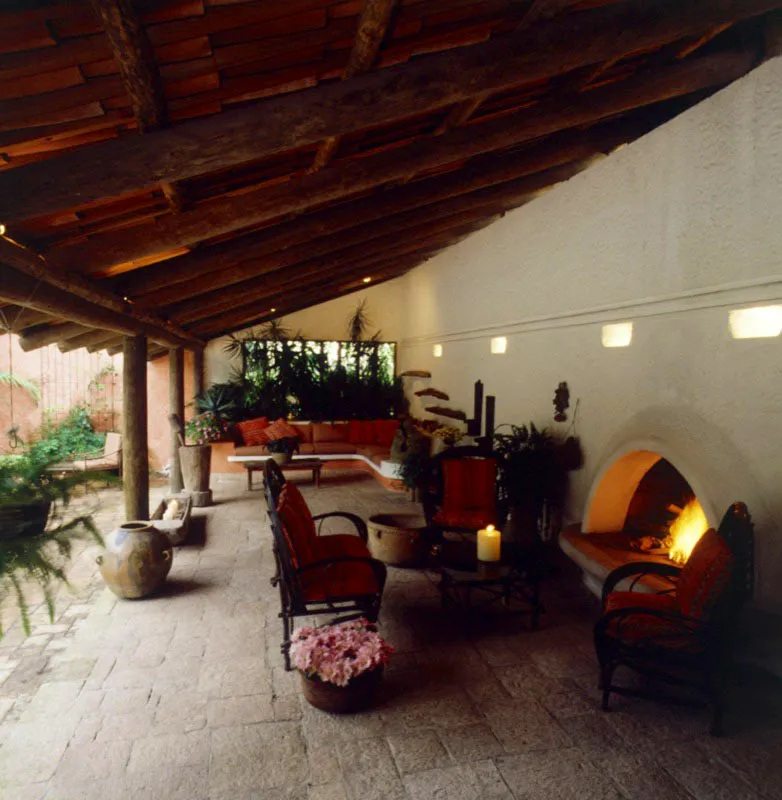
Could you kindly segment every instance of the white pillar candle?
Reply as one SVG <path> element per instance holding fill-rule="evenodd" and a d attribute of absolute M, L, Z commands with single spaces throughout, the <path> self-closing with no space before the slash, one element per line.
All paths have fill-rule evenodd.
<path fill-rule="evenodd" d="M 480 562 L 496 562 L 500 560 L 501 550 L 501 532 L 495 529 L 494 525 L 489 525 L 486 529 L 479 529 L 477 539 L 477 557 Z"/>

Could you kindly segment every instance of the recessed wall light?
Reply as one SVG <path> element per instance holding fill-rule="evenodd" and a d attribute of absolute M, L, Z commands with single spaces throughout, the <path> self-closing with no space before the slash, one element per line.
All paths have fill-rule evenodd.
<path fill-rule="evenodd" d="M 630 346 L 633 335 L 633 322 L 625 322 L 619 323 L 603 325 L 602 330 L 602 345 L 607 348 L 618 348 Z"/>
<path fill-rule="evenodd" d="M 370 283 L 372 279 L 371 277 L 364 277 L 362 282 L 366 284 Z"/>
<path fill-rule="evenodd" d="M 506 353 L 507 347 L 507 338 L 503 336 L 504 337 L 495 337 L 491 339 L 491 354 L 502 354 Z"/>
<path fill-rule="evenodd" d="M 6 227 L 4 224 L 0 224 L 0 236 L 4 236 L 6 232 Z"/>
<path fill-rule="evenodd" d="M 771 306 L 757 307 L 743 309 L 731 310 L 729 314 L 729 323 L 731 334 L 734 339 L 771 338 L 779 336 L 782 331 L 782 305 L 775 305 Z"/>
<path fill-rule="evenodd" d="M 442 357 L 443 353 L 443 344 L 433 344 L 433 355 L 436 359 Z"/>
<path fill-rule="evenodd" d="M 276 308 L 271 308 L 270 311 L 270 313 L 274 313 L 276 312 Z"/>

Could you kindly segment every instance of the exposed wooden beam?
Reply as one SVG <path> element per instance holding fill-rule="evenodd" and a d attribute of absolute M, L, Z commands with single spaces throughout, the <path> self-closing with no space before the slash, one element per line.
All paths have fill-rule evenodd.
<path fill-rule="evenodd" d="M 478 96 L 462 102 L 453 107 L 447 116 L 435 131 L 435 135 L 440 135 L 454 128 L 460 127 L 469 120 L 486 98 L 485 96 Z"/>
<path fill-rule="evenodd" d="M 163 343 L 177 341 L 182 345 L 191 347 L 193 341 L 201 342 L 188 334 L 186 340 L 179 339 L 155 325 L 151 325 L 136 317 L 114 311 L 86 300 L 24 272 L 18 270 L 0 261 L 0 300 L 4 300 L 62 317 L 68 320 L 88 327 L 108 329 L 127 336 L 143 335 L 148 334 L 155 340 Z"/>
<path fill-rule="evenodd" d="M 212 246 L 198 248 L 188 254 L 166 261 L 164 269 L 155 264 L 131 271 L 108 281 L 114 291 L 141 301 L 167 287 L 196 280 L 201 276 L 251 258 L 259 261 L 265 257 L 304 244 L 315 244 L 315 240 L 357 227 L 363 228 L 393 215 L 577 161 L 587 159 L 599 152 L 606 152 L 646 131 L 637 124 L 602 125 L 587 132 L 569 132 L 551 137 L 544 142 L 517 153 L 505 153 L 476 160 L 460 170 L 420 181 L 411 186 L 389 189 L 374 196 L 303 216 L 254 234 L 247 235 Z"/>
<path fill-rule="evenodd" d="M 73 338 L 58 342 L 58 347 L 61 352 L 70 352 L 77 349 L 85 348 L 90 352 L 96 352 L 104 348 L 105 343 L 117 339 L 116 335 L 112 332 L 104 330 L 91 330 Z"/>
<path fill-rule="evenodd" d="M 90 0 L 93 10 L 98 17 L 109 41 L 114 58 L 118 65 L 123 84 L 131 102 L 131 107 L 138 126 L 139 133 L 146 133 L 164 128 L 168 122 L 167 108 L 163 86 L 153 48 L 146 34 L 133 0 Z M 179 213 L 184 207 L 183 193 L 175 182 L 166 181 L 160 185 L 172 211 Z"/>
<path fill-rule="evenodd" d="M 384 39 L 388 31 L 397 0 L 364 0 L 359 18 L 354 45 L 350 57 L 343 74 L 343 79 L 348 79 L 369 71 L 376 61 Z M 317 150 L 312 167 L 313 171 L 323 168 L 329 163 L 339 149 L 340 136 L 332 136 L 323 141 Z"/>
<path fill-rule="evenodd" d="M 33 217 L 147 186 L 187 178 L 410 116 L 423 110 L 452 105 L 472 97 L 555 76 L 626 53 L 651 49 L 692 36 L 697 36 L 719 24 L 741 20 L 782 8 L 782 0 L 631 0 L 547 22 L 481 44 L 420 58 L 410 63 L 362 75 L 354 79 L 268 99 L 246 108 L 194 120 L 148 134 L 99 144 L 52 159 L 5 171 L 0 177 L 0 220 L 6 222 Z"/>
<path fill-rule="evenodd" d="M 551 19 L 564 10 L 571 4 L 571 0 L 533 0 L 533 1 L 526 13 L 515 28 L 517 32 L 523 31 L 543 20 Z"/>
<path fill-rule="evenodd" d="M 58 264 L 90 264 L 97 270 L 116 264 L 193 244 L 208 236 L 216 236 L 276 218 L 285 213 L 301 212 L 313 206 L 392 182 L 407 175 L 450 164 L 469 157 L 540 138 L 564 129 L 586 126 L 636 108 L 731 82 L 751 69 L 757 59 L 754 52 L 731 52 L 676 63 L 647 76 L 640 75 L 581 96 L 558 99 L 472 127 L 454 130 L 447 134 L 341 164 L 303 177 L 298 181 L 210 201 L 180 215 L 160 218 L 146 228 L 143 234 L 136 230 L 96 236 L 88 242 L 49 251 L 49 259 Z"/>
<path fill-rule="evenodd" d="M 66 300 L 68 294 L 76 300 L 84 301 L 105 313 L 94 314 L 95 324 L 86 321 L 89 317 L 83 315 L 87 307 L 83 302 L 74 304 L 82 313 L 82 319 L 71 318 L 64 312 L 65 319 L 94 327 L 101 327 L 106 319 L 114 319 L 122 328 L 111 328 L 129 335 L 143 334 L 161 343 L 175 343 L 189 347 L 201 347 L 204 343 L 180 328 L 141 309 L 133 309 L 131 305 L 103 287 L 98 286 L 80 275 L 62 270 L 55 265 L 47 263 L 46 259 L 8 239 L 0 236 L 0 263 L 8 266 L 34 280 L 36 286 L 56 288 L 62 293 L 57 307 L 62 310 L 68 307 Z M 51 314 L 54 309 L 32 305 L 28 302 L 17 300 L 20 305 L 35 308 Z M 5 287 L 0 286 L 0 296 Z M 35 291 L 40 297 L 41 291 Z"/>
<path fill-rule="evenodd" d="M 27 329 L 22 332 L 19 341 L 21 348 L 25 351 L 30 351 L 54 343 L 70 339 L 82 334 L 89 333 L 90 329 L 77 323 L 68 322 L 54 325 L 42 325 Z"/>
<path fill-rule="evenodd" d="M 187 282 L 160 289 L 148 298 L 160 308 L 176 303 L 173 307 L 166 308 L 166 313 L 183 324 L 189 321 L 188 312 L 199 310 L 205 303 L 211 307 L 224 297 L 243 296 L 242 287 L 251 292 L 255 286 L 273 282 L 286 274 L 286 268 L 297 267 L 303 262 L 319 265 L 324 269 L 363 249 L 384 251 L 387 246 L 416 240 L 417 232 L 425 234 L 432 230 L 435 224 L 459 214 L 478 216 L 487 214 L 487 207 L 513 207 L 534 197 L 535 193 L 555 183 L 568 179 L 585 167 L 585 162 L 580 161 L 429 205 L 423 214 L 416 208 L 379 219 L 370 225 L 362 225 L 294 247 L 287 248 L 262 258 L 253 258 L 236 263 L 229 268 L 220 268 Z M 235 285 L 237 290 L 224 295 L 221 290 Z"/>

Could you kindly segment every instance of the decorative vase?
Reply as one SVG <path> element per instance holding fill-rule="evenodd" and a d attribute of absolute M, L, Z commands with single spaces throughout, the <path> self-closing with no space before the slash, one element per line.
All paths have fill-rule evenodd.
<path fill-rule="evenodd" d="M 209 487 L 210 480 L 211 460 L 212 449 L 210 444 L 205 445 L 187 445 L 179 448 L 180 459 L 183 481 L 186 492 L 192 497 L 193 506 L 198 507 L 212 505 L 212 493 Z"/>
<path fill-rule="evenodd" d="M 27 503 L 10 504 L 0 506 L 0 539 L 7 539 L 38 535 L 44 532 L 48 519 L 51 507 L 51 502 L 47 500 L 40 500 Z"/>
<path fill-rule="evenodd" d="M 287 452 L 281 452 L 279 453 L 271 453 L 270 455 L 272 459 L 276 462 L 279 467 L 283 466 L 289 463 L 292 459 L 292 454 Z"/>
<path fill-rule="evenodd" d="M 117 596 L 132 599 L 144 597 L 155 591 L 163 583 L 171 568 L 173 550 L 168 538 L 149 522 L 141 521 L 131 521 L 122 524 L 105 538 L 106 552 L 96 558 L 101 574 L 109 589 Z"/>
<path fill-rule="evenodd" d="M 364 710 L 372 705 L 382 682 L 383 668 L 378 667 L 351 680 L 346 686 L 342 687 L 316 678 L 311 678 L 300 672 L 302 692 L 306 700 L 314 707 L 326 712 L 336 714 L 352 713 Z"/>

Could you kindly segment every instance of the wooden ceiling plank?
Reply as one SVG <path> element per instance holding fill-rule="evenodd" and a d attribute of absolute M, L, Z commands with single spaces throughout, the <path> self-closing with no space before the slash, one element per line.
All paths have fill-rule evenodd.
<path fill-rule="evenodd" d="M 67 340 L 92 331 L 93 330 L 78 323 L 68 322 L 54 325 L 41 325 L 21 331 L 19 343 L 23 351 L 29 352 L 54 343 Z"/>
<path fill-rule="evenodd" d="M 90 330 L 77 336 L 58 342 L 58 347 L 61 352 L 70 352 L 77 349 L 85 348 L 92 352 L 102 349 L 105 343 L 116 339 L 116 333 L 102 329 Z"/>
<path fill-rule="evenodd" d="M 65 272 L 47 263 L 44 258 L 3 237 L 0 237 L 0 264 L 11 282 L 6 288 L 4 281 L 0 281 L 0 296 L 11 302 L 55 315 L 61 315 L 70 321 L 94 327 L 104 325 L 114 330 L 120 330 L 109 323 L 122 326 L 122 331 L 141 332 L 157 341 L 189 347 L 201 347 L 203 343 L 183 330 L 142 310 L 137 310 L 103 287 L 99 287 L 80 275 Z M 26 286 L 32 288 L 33 299 L 27 303 L 22 289 Z M 67 310 L 70 306 L 76 316 L 70 316 Z M 45 298 L 50 298 L 51 308 L 47 307 Z M 7 295 L 13 290 L 14 296 Z"/>
<path fill-rule="evenodd" d="M 446 107 L 474 96 L 549 77 L 610 59 L 620 52 L 633 52 L 702 33 L 716 25 L 747 18 L 782 8 L 782 0 L 689 0 L 630 0 L 626 2 L 542 23 L 520 33 L 494 38 L 488 43 L 421 58 L 411 63 L 373 72 L 346 81 L 273 98 L 257 104 L 150 134 L 98 145 L 39 164 L 32 164 L 0 175 L 0 219 L 11 221 L 38 215 L 102 196 L 115 195 L 142 186 L 189 177 L 405 117 L 424 108 Z"/>
<path fill-rule="evenodd" d="M 202 240 L 334 200 L 462 159 L 540 138 L 564 129 L 590 125 L 633 109 L 730 82 L 749 71 L 757 60 L 754 52 L 731 52 L 676 63 L 648 76 L 637 76 L 615 85 L 592 91 L 589 95 L 559 99 L 479 125 L 457 129 L 442 136 L 416 142 L 390 152 L 362 158 L 304 176 L 294 183 L 271 187 L 260 191 L 211 201 L 175 217 L 160 218 L 141 235 L 137 232 L 95 238 L 82 244 L 49 252 L 50 260 L 61 265 L 88 264 L 95 270 L 162 251 L 190 245 Z"/>

